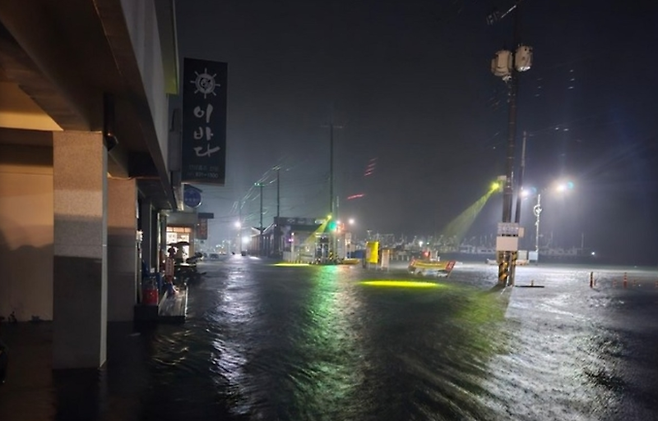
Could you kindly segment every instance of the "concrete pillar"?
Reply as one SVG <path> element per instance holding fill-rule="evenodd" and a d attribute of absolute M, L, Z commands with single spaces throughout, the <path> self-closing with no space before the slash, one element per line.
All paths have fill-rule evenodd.
<path fill-rule="evenodd" d="M 53 369 L 78 368 L 98 368 L 106 362 L 107 304 L 107 153 L 100 132 L 53 132 L 54 243 L 53 282 Z"/>
<path fill-rule="evenodd" d="M 137 301 L 138 273 L 140 266 L 138 259 L 136 235 L 137 231 L 137 188 L 135 180 L 109 178 L 108 183 L 108 236 L 107 240 L 108 274 L 108 321 L 114 322 L 123 321 L 133 321 L 134 307 Z"/>

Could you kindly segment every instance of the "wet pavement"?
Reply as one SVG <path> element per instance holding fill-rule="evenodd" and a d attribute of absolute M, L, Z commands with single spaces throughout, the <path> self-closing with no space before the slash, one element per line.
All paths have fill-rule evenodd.
<path fill-rule="evenodd" d="M 0 335 L 10 348 L 10 367 L 6 384 L 0 386 L 0 420 L 497 420 L 653 420 L 658 412 L 658 271 L 627 268 L 547 266 L 517 268 L 517 286 L 533 285 L 545 288 L 509 288 L 505 293 L 493 292 L 497 268 L 481 264 L 459 264 L 449 279 L 430 285 L 377 285 L 378 280 L 419 281 L 403 272 L 403 262 L 387 272 L 352 266 L 281 267 L 255 258 L 232 256 L 222 261 L 203 263 L 206 279 L 190 288 L 188 321 L 182 325 L 135 326 L 111 323 L 108 334 L 108 362 L 102 370 L 51 371 L 51 324 L 0 325 Z M 589 271 L 594 271 L 596 286 L 589 288 Z"/>

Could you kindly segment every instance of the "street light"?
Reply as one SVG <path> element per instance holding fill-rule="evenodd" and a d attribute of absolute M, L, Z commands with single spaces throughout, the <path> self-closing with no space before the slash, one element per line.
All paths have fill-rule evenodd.
<path fill-rule="evenodd" d="M 567 182 L 560 182 L 556 184 L 555 189 L 558 192 L 564 192 L 568 190 L 570 190 L 574 188 L 574 184 L 570 181 L 565 181 Z"/>
<path fill-rule="evenodd" d="M 237 230 L 237 235 L 236 248 L 239 248 L 235 251 L 239 254 L 242 250 L 242 246 L 243 242 L 242 241 L 242 230 L 241 232 L 242 225 L 240 221 L 235 221 L 234 225 Z"/>
<path fill-rule="evenodd" d="M 535 217 L 535 258 L 534 260 L 538 262 L 539 258 L 539 250 L 540 216 L 543 210 L 541 203 L 541 194 L 549 189 L 545 188 L 537 193 L 536 198 L 536 203 L 533 207 L 533 213 Z M 563 193 L 574 188 L 574 183 L 570 181 L 566 181 L 564 182 L 559 182 L 553 185 L 553 190 L 558 193 Z M 523 189 L 520 193 L 523 198 L 527 198 L 532 195 L 532 191 L 536 191 L 536 189 L 532 188 L 530 189 Z"/>
<path fill-rule="evenodd" d="M 345 257 L 349 258 L 352 257 L 352 250 L 354 243 L 355 245 L 356 238 L 350 228 L 346 230 L 344 225 L 342 225 L 342 229 L 344 237 L 345 251 Z M 348 218 L 347 223 L 349 228 L 355 226 L 355 218 Z"/>
<path fill-rule="evenodd" d="M 535 215 L 536 219 L 535 225 L 536 229 L 535 236 L 535 259 L 538 263 L 539 257 L 539 234 L 540 216 L 542 211 L 541 202 L 541 192 L 537 196 L 537 201 L 533 208 L 533 214 Z"/>

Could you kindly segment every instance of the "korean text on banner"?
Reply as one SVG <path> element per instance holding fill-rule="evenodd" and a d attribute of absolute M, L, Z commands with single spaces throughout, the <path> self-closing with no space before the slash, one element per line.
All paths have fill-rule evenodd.
<path fill-rule="evenodd" d="M 223 185 L 225 181 L 226 157 L 227 90 L 227 63 L 185 58 L 184 63 L 183 98 L 182 153 L 182 181 L 209 184 Z"/>

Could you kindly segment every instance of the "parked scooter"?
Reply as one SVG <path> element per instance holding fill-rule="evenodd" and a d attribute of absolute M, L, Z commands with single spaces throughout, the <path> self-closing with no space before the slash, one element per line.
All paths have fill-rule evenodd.
<path fill-rule="evenodd" d="M 199 272 L 197 267 L 197 263 L 202 257 L 201 253 L 196 253 L 195 256 L 186 259 L 185 263 L 181 264 L 175 264 L 175 270 L 174 275 L 179 285 L 188 285 L 188 284 L 200 281 L 202 276 L 205 275 L 205 272 Z"/>
<path fill-rule="evenodd" d="M 188 258 L 187 258 L 185 262 L 189 264 L 195 264 L 200 261 L 203 260 L 203 254 L 200 252 L 196 252 L 194 255 Z"/>

